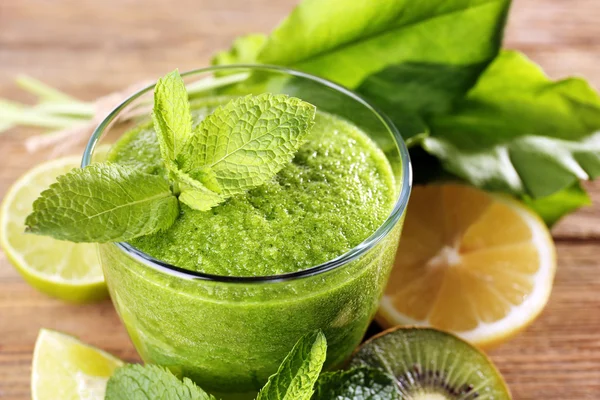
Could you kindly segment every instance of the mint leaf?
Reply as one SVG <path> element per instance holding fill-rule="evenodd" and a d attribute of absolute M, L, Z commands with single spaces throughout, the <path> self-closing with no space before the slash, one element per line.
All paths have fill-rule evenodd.
<path fill-rule="evenodd" d="M 143 235 L 147 235 L 170 227 L 178 216 L 179 210 L 177 199 L 171 192 L 168 182 L 162 177 L 139 172 L 134 169 L 116 164 L 105 163 L 96 163 L 81 169 L 77 168 L 68 173 L 57 178 L 57 182 L 43 192 L 33 205 L 33 211 L 27 218 L 25 223 L 29 232 L 51 236 L 57 239 L 79 242 L 103 242 L 126 241 Z"/>
<path fill-rule="evenodd" d="M 171 171 L 172 176 L 177 183 L 180 191 L 179 196 L 179 200 L 191 208 L 200 211 L 206 211 L 216 206 L 226 199 L 214 191 L 206 187 L 202 182 L 191 177 L 178 169 Z"/>
<path fill-rule="evenodd" d="M 161 152 L 166 165 L 169 166 L 176 158 L 184 148 L 192 135 L 192 121 L 188 96 L 184 83 L 178 71 L 176 70 L 159 79 L 154 90 L 154 99 L 153 118 L 156 132 Z"/>
<path fill-rule="evenodd" d="M 293 157 L 313 126 L 316 110 L 314 106 L 297 98 L 266 93 L 255 96 L 248 96 L 237 98 L 218 108 L 198 125 L 188 145 L 176 160 L 183 172 L 203 183 L 205 187 L 218 188 L 224 198 L 247 191 L 264 183 L 277 174 Z"/>
<path fill-rule="evenodd" d="M 400 397 L 396 382 L 394 378 L 380 370 L 366 367 L 359 367 L 346 371 L 327 372 L 321 375 L 316 385 L 316 390 L 311 400 L 399 400 Z"/>
<path fill-rule="evenodd" d="M 600 176 L 600 97 L 584 80 L 572 78 L 556 82 L 549 80 L 539 67 L 519 53 L 506 51 L 501 54 L 482 75 L 476 85 L 449 115 L 435 116 L 428 121 L 431 128 L 431 135 L 422 142 L 426 150 L 440 159 L 445 169 L 479 188 L 508 192 L 518 196 L 528 196 L 535 199 L 551 195 L 574 184 L 578 179 L 590 179 Z"/>
<path fill-rule="evenodd" d="M 169 171 L 180 201 L 197 210 L 206 211 L 233 195 L 243 193 L 268 181 L 288 163 L 303 142 L 314 122 L 316 110 L 311 104 L 283 95 L 264 94 L 237 98 L 218 108 L 192 129 L 189 101 L 182 78 L 175 71 L 160 79 L 155 90 L 154 122 L 163 160 Z"/>
<path fill-rule="evenodd" d="M 258 395 L 257 400 L 306 400 L 310 399 L 313 393 L 313 387 L 319 375 L 326 358 L 326 352 L 327 346 L 325 337 L 321 331 L 317 331 L 303 336 L 295 345 L 291 351 L 281 364 L 276 374 L 272 375 L 265 386 L 263 387 Z"/>
<path fill-rule="evenodd" d="M 242 64 L 251 64 L 256 63 L 257 56 L 267 39 L 267 37 L 263 34 L 248 34 L 235 39 L 230 49 L 225 51 L 218 52 L 213 58 L 211 63 L 214 65 Z"/>
<path fill-rule="evenodd" d="M 428 1 L 390 0 L 352 1 L 345 0 L 304 0 L 294 10 L 270 35 L 258 57 L 258 62 L 289 66 L 335 81 L 354 89 L 367 77 L 392 65 L 408 62 L 418 62 L 465 65 L 489 61 L 495 57 L 500 47 L 503 30 L 510 0 L 435 0 Z"/>
<path fill-rule="evenodd" d="M 144 365 L 130 364 L 117 369 L 107 384 L 105 400 L 216 400 L 213 396 L 209 395 L 197 386 L 190 379 L 184 378 L 182 382 L 168 370 L 154 365 Z"/>

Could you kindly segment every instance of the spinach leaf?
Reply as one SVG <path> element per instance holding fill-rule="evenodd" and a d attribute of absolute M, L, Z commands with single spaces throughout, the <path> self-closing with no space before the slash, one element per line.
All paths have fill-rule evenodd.
<path fill-rule="evenodd" d="M 365 78 L 390 66 L 406 62 L 417 62 L 466 65 L 490 61 L 495 57 L 500 47 L 505 20 L 511 0 L 434 0 L 424 1 L 402 0 L 304 0 L 294 10 L 270 35 L 258 56 L 258 62 L 288 66 L 321 76 L 352 88 L 357 87 Z"/>
<path fill-rule="evenodd" d="M 489 190 L 506 192 L 535 199 L 551 195 L 573 185 L 577 180 L 595 178 L 600 174 L 600 97 L 585 81 L 573 78 L 555 82 L 547 78 L 539 67 L 519 53 L 506 51 L 502 53 L 484 73 L 474 88 L 449 114 L 433 116 L 428 122 L 431 130 L 430 136 L 423 140 L 423 145 L 426 150 L 440 159 L 445 169 L 477 187 Z"/>
<path fill-rule="evenodd" d="M 455 101 L 460 99 L 471 89 L 486 66 L 486 62 L 466 65 L 438 64 L 410 62 L 391 66 L 370 76 L 357 88 L 358 92 L 370 100 L 390 117 L 406 141 L 420 134 L 429 134 L 429 129 L 426 123 L 426 118 L 432 115 L 446 113 L 450 111 Z"/>

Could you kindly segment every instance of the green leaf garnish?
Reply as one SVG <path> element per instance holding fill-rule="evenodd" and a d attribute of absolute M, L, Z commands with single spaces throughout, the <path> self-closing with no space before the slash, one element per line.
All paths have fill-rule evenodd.
<path fill-rule="evenodd" d="M 204 211 L 217 205 L 232 195 L 243 193 L 268 181 L 290 161 L 304 140 L 314 123 L 316 110 L 314 106 L 299 99 L 284 95 L 262 94 L 237 98 L 218 108 L 204 119 L 193 130 L 189 102 L 184 83 L 176 70 L 158 81 L 155 91 L 154 118 L 156 132 L 165 164 L 171 172 L 171 177 L 181 192 L 179 199 L 193 209 Z"/>
<path fill-rule="evenodd" d="M 431 135 L 422 142 L 426 150 L 439 158 L 446 169 L 479 188 L 508 192 L 518 196 L 526 195 L 535 198 L 548 196 L 572 185 L 578 180 L 600 177 L 600 133 L 596 133 L 600 128 L 600 96 L 582 79 L 569 79 L 557 82 L 550 81 L 539 67 L 519 53 L 506 51 L 501 54 L 480 78 L 477 84 L 450 114 L 437 116 L 431 119 Z"/>
<path fill-rule="evenodd" d="M 367 367 L 360 367 L 345 371 L 328 372 L 321 375 L 318 380 L 312 400 L 399 400 L 400 397 L 395 379 L 381 370 Z"/>
<path fill-rule="evenodd" d="M 134 169 L 116 164 L 93 164 L 82 169 L 75 169 L 62 176 L 33 203 L 33 211 L 27 218 L 25 224 L 30 232 L 73 242 L 104 242 L 125 241 L 165 229 L 172 225 L 179 213 L 177 198 L 172 193 L 166 180 L 162 177 L 139 172 Z"/>
<path fill-rule="evenodd" d="M 354 89 L 367 77 L 392 65 L 407 62 L 420 62 L 465 65 L 488 61 L 495 57 L 500 47 L 504 24 L 510 3 L 510 0 L 452 0 L 414 1 L 380 0 L 362 1 L 330 0 L 326 2 L 319 0 L 304 0 L 293 11 L 271 34 L 258 56 L 258 62 L 290 66 L 335 81 Z"/>
<path fill-rule="evenodd" d="M 202 182 L 191 177 L 187 174 L 180 170 L 177 169 L 171 172 L 171 176 L 177 183 L 179 190 L 179 200 L 191 208 L 200 211 L 206 211 L 216 206 L 226 199 L 215 191 L 211 190 L 205 186 Z"/>
<path fill-rule="evenodd" d="M 153 117 L 155 128 L 163 159 L 168 164 L 175 161 L 178 155 L 182 152 L 192 135 L 192 121 L 188 95 L 183 81 L 177 70 L 176 70 L 159 79 L 155 87 L 154 94 L 154 102 Z"/>
<path fill-rule="evenodd" d="M 314 392 L 313 387 L 318 378 L 325 361 L 327 346 L 325 337 L 321 331 L 318 331 L 304 336 L 299 340 L 280 366 L 277 372 L 269 378 L 267 384 L 263 387 L 258 395 L 257 400 L 309 400 Z"/>
<path fill-rule="evenodd" d="M 242 193 L 260 185 L 273 178 L 292 158 L 308 134 L 314 122 L 316 108 L 310 104 L 289 96 L 266 94 L 238 98 L 218 108 L 193 129 L 188 95 L 183 80 L 176 70 L 159 80 L 155 88 L 153 118 L 163 164 L 167 167 L 169 181 L 160 176 L 139 172 L 130 166 L 109 163 L 92 165 L 59 177 L 58 182 L 42 193 L 34 205 L 34 211 L 26 220 L 27 229 L 31 232 L 75 242 L 104 242 L 125 241 L 166 229 L 173 224 L 179 213 L 179 201 L 196 210 L 207 211 L 233 195 Z"/>
<path fill-rule="evenodd" d="M 215 398 L 205 392 L 186 377 L 181 381 L 168 370 L 154 365 L 144 365 L 130 364 L 117 369 L 114 374 L 109 380 L 107 384 L 105 400 L 215 400 Z"/>
<path fill-rule="evenodd" d="M 281 170 L 291 159 L 303 142 L 314 123 L 316 107 L 297 98 L 266 93 L 255 96 L 248 96 L 237 98 L 218 108 L 197 126 L 193 136 L 185 150 L 176 161 L 182 170 L 208 187 L 217 186 L 224 197 L 241 193 L 265 183 Z"/>
<path fill-rule="evenodd" d="M 314 386 L 318 379 L 326 357 L 327 346 L 325 337 L 321 331 L 316 331 L 301 337 L 283 361 L 275 374 L 271 376 L 258 395 L 257 400 L 309 400 L 314 392 Z M 105 400 L 216 400 L 213 396 L 208 394 L 187 378 L 180 380 L 167 369 L 149 364 L 144 366 L 136 364 L 129 364 L 117 369 L 107 383 Z M 370 372 L 361 377 L 352 377 L 352 383 L 346 386 L 358 385 L 361 381 L 367 384 L 373 382 L 373 393 L 388 393 L 379 389 L 383 382 L 381 377 Z M 332 383 L 327 386 L 343 387 L 337 376 L 326 377 L 324 381 Z M 360 368 L 366 372 L 369 368 Z"/>

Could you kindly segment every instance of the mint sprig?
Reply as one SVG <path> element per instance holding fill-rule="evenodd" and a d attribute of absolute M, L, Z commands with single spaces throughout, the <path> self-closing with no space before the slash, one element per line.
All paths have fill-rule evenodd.
<path fill-rule="evenodd" d="M 324 334 L 320 331 L 316 331 L 301 337 L 283 361 L 275 374 L 271 376 L 259 394 L 256 400 L 310 400 L 313 393 L 313 388 L 318 378 L 326 358 L 327 343 Z M 209 395 L 197 386 L 190 379 L 184 378 L 182 382 L 168 370 L 154 365 L 127 365 L 116 370 L 115 374 L 108 381 L 105 400 L 216 400 L 213 396 Z"/>
<path fill-rule="evenodd" d="M 318 378 L 326 358 L 327 343 L 324 334 L 320 331 L 305 335 L 299 340 L 292 350 L 284 360 L 275 374 L 271 376 L 266 384 L 261 390 L 258 395 L 257 400 L 309 400 L 313 394 L 313 388 Z"/>
<path fill-rule="evenodd" d="M 314 106 L 299 99 L 266 93 L 255 96 L 240 97 L 218 108 L 193 128 L 188 98 L 184 83 L 176 70 L 158 80 L 154 94 L 154 106 L 153 119 L 162 155 L 176 185 L 181 191 L 180 200 L 193 209 L 206 210 L 217 205 L 232 195 L 243 193 L 268 181 L 290 161 L 312 127 L 316 110 Z"/>
<path fill-rule="evenodd" d="M 177 70 L 176 70 L 159 79 L 155 87 L 154 94 L 153 120 L 163 159 L 166 162 L 172 162 L 182 152 L 192 135 L 192 120 L 188 95 L 184 83 Z"/>
<path fill-rule="evenodd" d="M 105 397 L 106 400 L 154 400 L 158 399 L 165 400 L 215 400 L 215 398 L 202 390 L 189 379 L 185 377 L 182 382 L 167 369 L 154 365 L 148 365 L 144 366 L 135 364 L 130 364 L 125 366 L 118 368 L 108 382 Z"/>
<path fill-rule="evenodd" d="M 106 242 L 125 241 L 169 228 L 179 215 L 179 201 L 196 210 L 206 211 L 234 195 L 243 193 L 268 181 L 288 163 L 305 139 L 314 123 L 316 108 L 310 104 L 285 95 L 263 94 L 238 98 L 218 108 L 193 128 L 188 96 L 183 80 L 177 71 L 173 71 L 158 81 L 155 89 L 153 118 L 163 161 L 169 172 L 168 179 L 140 172 L 130 167 L 111 163 L 99 163 L 75 170 L 61 177 L 37 199 L 33 206 L 33 212 L 26 220 L 27 231 L 73 242 Z"/>
<path fill-rule="evenodd" d="M 33 204 L 33 212 L 27 218 L 25 223 L 29 232 L 51 236 L 58 239 L 76 242 L 107 242 L 132 239 L 144 234 L 150 234 L 171 226 L 179 214 L 179 208 L 177 199 L 170 190 L 169 184 L 163 177 L 144 173 L 128 167 L 110 163 L 98 163 L 82 169 L 78 168 L 58 178 Z"/>
<path fill-rule="evenodd" d="M 330 400 L 334 399 L 345 400 L 375 400 L 379 399 L 394 400 L 400 400 L 400 395 L 395 378 L 381 370 L 368 367 L 359 367 L 344 371 L 326 372 L 321 375 L 317 383 L 315 392 L 311 400 Z"/>
<path fill-rule="evenodd" d="M 299 99 L 286 96 L 266 93 L 256 96 L 247 96 L 238 98 L 218 108 L 198 125 L 184 152 L 177 159 L 177 163 L 183 171 L 208 186 L 216 185 L 225 197 L 245 192 L 264 183 L 289 163 L 313 125 L 316 110 L 314 106 Z"/>

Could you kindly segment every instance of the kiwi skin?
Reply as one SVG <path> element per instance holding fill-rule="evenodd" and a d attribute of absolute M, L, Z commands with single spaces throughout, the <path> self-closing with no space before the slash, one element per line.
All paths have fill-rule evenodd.
<path fill-rule="evenodd" d="M 353 354 L 349 362 L 349 367 L 368 366 L 382 369 L 396 377 L 402 398 L 419 399 L 424 387 L 426 393 L 436 393 L 447 399 L 512 400 L 510 392 L 499 371 L 484 353 L 464 340 L 450 333 L 427 327 L 394 327 L 372 337 L 361 345 Z M 467 374 L 461 372 L 460 368 L 468 368 Z M 453 375 L 447 382 L 446 373 Z M 409 395 L 416 392 L 414 397 Z"/>

